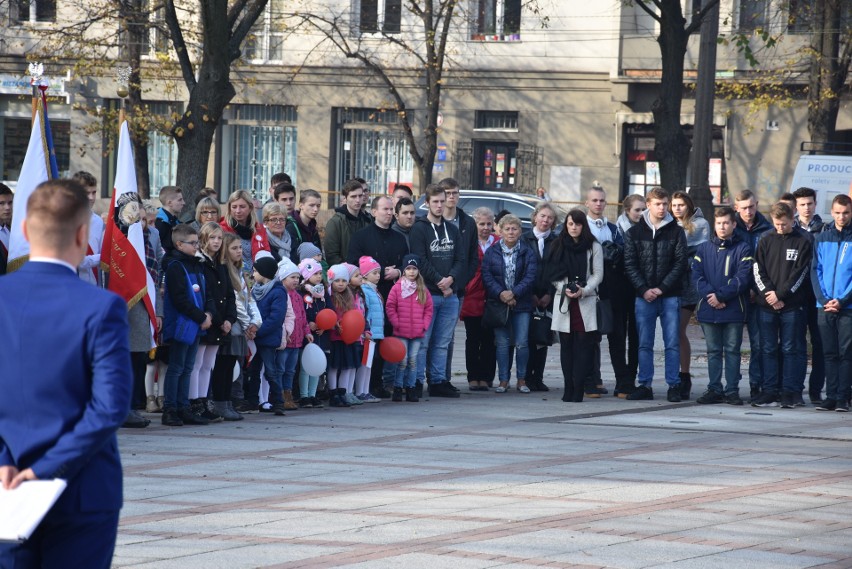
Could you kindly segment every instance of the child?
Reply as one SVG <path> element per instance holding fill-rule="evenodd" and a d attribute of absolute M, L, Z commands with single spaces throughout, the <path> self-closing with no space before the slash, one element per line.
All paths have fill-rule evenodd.
<path fill-rule="evenodd" d="M 173 229 L 179 224 L 178 216 L 184 207 L 185 203 L 181 189 L 175 186 L 164 186 L 160 191 L 159 198 L 161 202 L 162 206 L 156 215 L 155 226 L 159 234 L 161 245 L 167 254 L 172 251 L 177 247 L 175 247 L 172 234 Z"/>
<path fill-rule="evenodd" d="M 406 357 L 399 365 L 395 379 L 392 400 L 396 402 L 402 401 L 402 392 L 404 386 L 406 402 L 418 402 L 415 386 L 416 367 L 422 339 L 431 320 L 433 309 L 433 302 L 418 268 L 420 261 L 418 255 L 410 254 L 403 259 L 403 277 L 396 282 L 389 294 L 386 306 L 388 317 L 393 327 L 394 336 L 400 339 L 406 347 Z"/>
<path fill-rule="evenodd" d="M 170 344 L 169 353 L 169 364 L 164 381 L 165 395 L 162 423 L 168 426 L 180 426 L 184 424 L 208 425 L 208 420 L 192 412 L 189 406 L 189 381 L 199 343 L 200 334 L 212 326 L 213 300 L 208 296 L 200 260 L 195 254 L 199 245 L 199 238 L 196 230 L 188 225 L 177 225 L 171 233 L 175 248 L 164 257 L 165 281 L 163 337 L 165 342 Z"/>
<path fill-rule="evenodd" d="M 263 322 L 257 332 L 255 338 L 259 356 L 265 369 L 265 377 L 269 385 L 269 398 L 274 414 L 281 416 L 286 415 L 282 397 L 282 377 L 284 373 L 284 350 L 279 349 L 282 343 L 284 322 L 287 310 L 287 292 L 276 278 L 277 264 L 270 255 L 256 259 L 253 268 L 253 278 L 255 282 L 251 292 L 255 300 Z"/>
<path fill-rule="evenodd" d="M 317 246 L 312 243 L 307 242 L 299 245 L 297 250 L 300 262 L 306 259 L 310 259 L 321 263 L 322 259 L 322 252 Z"/>
<path fill-rule="evenodd" d="M 303 304 L 310 331 L 314 335 L 315 341 L 325 352 L 329 352 L 329 335 L 318 329 L 315 320 L 318 313 L 329 305 L 330 301 L 323 282 L 322 268 L 319 262 L 312 259 L 305 259 L 299 263 L 300 274 L 304 280 L 303 287 Z M 319 381 L 319 376 L 310 376 L 302 369 L 299 376 L 300 399 L 298 404 L 300 408 L 322 408 L 322 404 L 316 396 L 317 388 Z"/>
<path fill-rule="evenodd" d="M 359 260 L 359 269 L 363 279 L 361 289 L 365 302 L 367 326 L 370 331 L 370 341 L 376 341 L 384 338 L 384 313 L 383 300 L 376 287 L 381 278 L 381 266 L 373 257 L 363 256 Z M 372 395 L 369 391 L 372 364 L 371 366 L 361 365 L 358 370 L 355 377 L 357 398 L 366 403 L 377 403 L 382 400 Z"/>
<path fill-rule="evenodd" d="M 284 359 L 284 372 L 282 384 L 284 398 L 285 410 L 295 410 L 299 408 L 293 400 L 292 389 L 301 351 L 305 342 L 314 342 L 308 322 L 301 296 L 297 290 L 299 285 L 301 275 L 298 268 L 288 257 L 279 261 L 277 277 L 282 283 L 289 296 L 288 309 L 288 315 L 285 321 L 285 337 L 282 342 L 285 354 Z"/>
<path fill-rule="evenodd" d="M 330 333 L 331 345 L 328 374 L 329 404 L 333 407 L 351 407 L 346 397 L 347 392 L 346 387 L 350 378 L 354 381 L 354 375 L 360 359 L 356 344 L 346 344 L 340 335 L 341 329 L 339 322 L 345 312 L 356 307 L 355 298 L 349 286 L 351 273 L 349 268 L 341 263 L 328 268 L 328 279 L 331 284 L 331 306 L 337 314 L 338 322 Z"/>
<path fill-rule="evenodd" d="M 355 385 L 356 377 L 361 365 L 364 343 L 365 339 L 369 340 L 371 336 L 369 325 L 371 324 L 366 319 L 366 298 L 362 289 L 363 277 L 358 267 L 348 263 L 344 263 L 350 274 L 349 286 L 354 298 L 354 308 L 361 312 L 365 317 L 365 326 L 364 331 L 359 341 L 352 344 L 356 352 L 356 369 L 353 374 L 347 375 L 346 394 L 346 400 L 351 405 L 360 405 L 365 402 L 356 396 Z"/>

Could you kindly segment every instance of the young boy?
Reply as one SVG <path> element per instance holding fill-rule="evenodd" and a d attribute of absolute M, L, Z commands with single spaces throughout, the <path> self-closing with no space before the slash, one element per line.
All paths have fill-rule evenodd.
<path fill-rule="evenodd" d="M 298 367 L 302 349 L 306 341 L 311 343 L 313 339 L 304 306 L 302 296 L 298 291 L 301 275 L 298 267 L 288 259 L 283 259 L 279 262 L 276 277 L 282 284 L 288 295 L 288 305 L 285 320 L 285 335 L 281 346 L 284 352 L 284 363 L 282 381 L 282 387 L 285 410 L 296 410 L 300 407 L 295 403 L 292 393 L 294 381 Z"/>
<path fill-rule="evenodd" d="M 776 407 L 779 401 L 779 367 L 778 352 L 782 353 L 782 388 L 780 396 L 781 408 L 794 408 L 803 389 L 806 367 L 805 332 L 806 316 L 804 307 L 808 296 L 808 280 L 813 248 L 810 237 L 801 232 L 794 230 L 793 211 L 788 205 L 780 202 L 773 206 L 770 212 L 775 231 L 766 233 L 758 242 L 753 270 L 759 310 L 760 344 L 763 372 L 763 381 L 760 396 L 751 404 L 756 407 Z"/>
<path fill-rule="evenodd" d="M 255 340 L 258 350 L 258 354 L 265 368 L 265 376 L 269 386 L 269 400 L 275 415 L 283 416 L 286 412 L 282 396 L 282 379 L 285 368 L 285 350 L 280 349 L 284 337 L 283 328 L 288 305 L 288 294 L 276 277 L 278 265 L 270 255 L 256 259 L 253 268 L 253 278 L 255 282 L 251 292 L 255 300 L 262 319 L 262 324 L 256 333 Z"/>
<path fill-rule="evenodd" d="M 727 403 L 731 405 L 743 405 L 739 390 L 741 346 L 751 280 L 753 261 L 749 245 L 740 239 L 735 233 L 735 212 L 729 207 L 722 207 L 715 210 L 715 235 L 708 241 L 699 245 L 692 263 L 692 277 L 701 299 L 698 305 L 697 318 L 703 330 L 707 346 L 709 383 L 707 391 L 696 400 L 700 404 Z M 725 370 L 726 386 L 721 385 L 723 362 Z"/>
<path fill-rule="evenodd" d="M 174 186 L 164 186 L 160 191 L 159 198 L 162 205 L 156 216 L 155 226 L 159 233 L 162 248 L 168 253 L 175 249 L 175 245 L 173 244 L 172 231 L 179 223 L 178 215 L 183 210 L 185 203 L 181 188 Z"/>
<path fill-rule="evenodd" d="M 208 419 L 192 413 L 189 403 L 189 381 L 199 343 L 200 332 L 212 326 L 212 315 L 215 309 L 213 298 L 208 294 L 200 260 L 195 254 L 199 246 L 199 237 L 195 229 L 188 225 L 178 225 L 169 233 L 175 248 L 164 257 L 165 278 L 163 338 L 169 345 L 169 366 L 164 380 L 165 396 L 162 423 L 168 426 L 180 426 L 186 424 L 207 425 Z"/>

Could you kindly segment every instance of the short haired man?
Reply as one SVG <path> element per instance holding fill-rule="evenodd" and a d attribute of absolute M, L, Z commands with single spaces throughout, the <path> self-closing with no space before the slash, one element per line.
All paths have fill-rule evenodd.
<path fill-rule="evenodd" d="M 624 281 L 623 258 L 624 240 L 616 225 L 610 222 L 604 215 L 607 204 L 606 193 L 601 185 L 594 185 L 587 190 L 585 203 L 590 231 L 602 246 L 604 255 L 604 276 L 599 291 L 601 299 L 610 299 L 613 313 L 613 327 L 608 339 L 610 359 L 616 379 L 615 395 L 625 397 L 634 390 L 634 383 L 628 370 L 625 343 L 627 331 L 625 313 L 627 308 L 618 300 L 622 298 L 616 289 L 619 283 Z M 586 393 L 585 397 L 595 398 L 609 392 L 603 387 L 600 371 L 601 366 L 600 335 L 594 345 L 594 361 L 592 372 L 596 392 Z"/>
<path fill-rule="evenodd" d="M 155 226 L 159 232 L 162 247 L 168 253 L 175 249 L 172 239 L 171 232 L 180 222 L 178 216 L 185 206 L 185 201 L 182 193 L 182 189 L 176 186 L 164 186 L 159 193 L 159 199 L 162 205 L 156 216 Z"/>
<path fill-rule="evenodd" d="M 0 275 L 5 274 L 8 260 L 9 238 L 10 240 L 14 195 L 10 188 L 4 184 L 0 183 Z"/>
<path fill-rule="evenodd" d="M 291 219 L 293 218 L 296 198 L 296 188 L 291 184 L 287 182 L 282 182 L 273 187 L 273 197 L 274 201 L 282 205 L 285 209 L 286 216 Z"/>
<path fill-rule="evenodd" d="M 313 189 L 305 189 L 300 192 L 299 206 L 287 224 L 287 230 L 290 235 L 292 244 L 291 253 L 291 260 L 295 263 L 300 262 L 298 251 L 299 246 L 304 243 L 312 243 L 322 251 L 322 243 L 316 219 L 320 210 L 322 201 L 321 195 Z"/>
<path fill-rule="evenodd" d="M 360 183 L 362 188 L 363 192 L 361 203 L 361 212 L 369 216 L 367 209 L 371 199 L 371 195 L 368 182 L 363 178 L 357 177 L 353 179 Z"/>
<path fill-rule="evenodd" d="M 268 191 L 269 196 L 267 202 L 276 201 L 274 193 L 275 187 L 279 184 L 283 183 L 292 184 L 292 179 L 287 173 L 279 172 L 271 175 Z"/>
<path fill-rule="evenodd" d="M 410 233 L 416 219 L 415 206 L 412 200 L 406 197 L 402 197 L 396 203 L 394 207 L 394 214 L 395 222 L 392 227 L 396 231 L 403 235 L 410 249 Z"/>
<path fill-rule="evenodd" d="M 665 353 L 665 379 L 668 386 L 667 399 L 670 403 L 682 401 L 679 371 L 679 338 L 680 298 L 684 276 L 687 270 L 688 256 L 685 232 L 675 221 L 668 209 L 669 195 L 663 188 L 655 187 L 647 193 L 647 208 L 639 222 L 626 232 L 624 250 L 625 272 L 636 292 L 635 308 L 639 342 L 639 367 L 637 379 L 639 386 L 626 398 L 630 400 L 653 400 L 652 384 L 654 373 L 654 338 L 657 318 L 661 321 Z"/>
<path fill-rule="evenodd" d="M 769 222 L 758 210 L 758 199 L 750 190 L 743 190 L 734 197 L 735 208 L 737 212 L 737 226 L 736 231 L 741 240 L 749 244 L 753 255 L 756 250 L 758 241 L 762 235 L 772 230 L 772 226 Z M 760 329 L 755 294 L 752 289 L 749 296 L 748 312 L 746 325 L 748 333 L 750 349 L 749 368 L 750 400 L 756 399 L 760 393 L 760 387 L 763 382 L 763 372 L 762 359 L 758 354 L 760 343 Z"/>
<path fill-rule="evenodd" d="M 756 407 L 777 407 L 779 400 L 782 408 L 791 408 L 797 405 L 797 397 L 802 393 L 806 368 L 805 330 L 806 318 L 804 307 L 808 297 L 807 289 L 813 250 L 810 238 L 795 230 L 793 224 L 793 211 L 787 204 L 779 202 L 773 206 L 770 212 L 775 231 L 766 233 L 758 242 L 753 270 L 754 282 L 759 309 L 758 318 L 761 331 L 760 346 L 764 377 L 760 396 L 751 404 Z M 779 398 L 779 351 L 782 359 L 782 390 Z"/>
<path fill-rule="evenodd" d="M 444 220 L 443 215 L 446 198 L 445 191 L 437 185 L 429 184 L 425 192 L 428 211 L 425 217 L 417 219 L 410 233 L 411 252 L 419 256 L 421 263 L 420 272 L 432 297 L 433 303 L 433 314 L 431 322 L 422 342 L 430 354 L 429 370 L 430 374 L 429 394 L 434 397 L 459 398 L 459 392 L 450 385 L 446 375 L 448 350 L 453 337 L 455 325 L 458 320 L 460 303 L 457 288 L 465 277 L 466 270 L 460 232 L 455 225 Z M 421 387 L 426 377 L 426 358 L 419 358 L 416 375 Z"/>
<path fill-rule="evenodd" d="M 407 185 L 403 184 L 396 184 L 392 193 L 393 204 L 395 208 L 400 199 L 405 198 L 413 200 L 413 192 L 411 188 Z"/>
<path fill-rule="evenodd" d="M 826 384 L 826 398 L 818 405 L 817 410 L 826 411 L 848 411 L 852 381 L 852 199 L 848 196 L 839 194 L 832 201 L 831 214 L 834 222 L 815 237 L 814 256 L 811 271 L 811 282 L 819 310 L 819 323 L 825 362 Z"/>
<path fill-rule="evenodd" d="M 100 215 L 96 214 L 93 209 L 98 196 L 98 187 L 96 178 L 87 171 L 79 171 L 71 177 L 83 186 L 86 191 L 90 207 L 89 235 L 87 253 L 78 269 L 78 273 L 83 280 L 97 286 L 100 282 L 100 259 L 104 230 L 104 223 Z"/>
<path fill-rule="evenodd" d="M 15 331 L 6 337 L 0 362 L 0 484 L 8 490 L 27 480 L 60 478 L 67 480 L 67 487 L 28 541 L 0 543 L 0 567 L 79 567 L 107 569 L 111 566 L 122 499 L 122 470 L 116 435 L 130 408 L 132 382 L 127 305 L 119 296 L 81 281 L 76 271 L 86 252 L 91 214 L 85 190 L 76 181 L 50 180 L 39 185 L 29 197 L 23 231 L 30 245 L 30 260 L 12 274 L 0 278 L 0 322 L 5 330 Z M 40 402 L 36 418 L 33 413 L 33 401 Z"/>
<path fill-rule="evenodd" d="M 369 217 L 361 211 L 364 195 L 364 185 L 356 179 L 346 181 L 341 191 L 344 203 L 336 209 L 334 214 L 327 223 L 325 229 L 324 252 L 326 261 L 331 265 L 344 263 L 348 252 L 351 236 L 357 231 L 370 225 L 371 221 Z"/>
<path fill-rule="evenodd" d="M 820 216 L 816 212 L 816 192 L 810 187 L 800 187 L 792 194 L 795 199 L 795 226 L 813 237 L 823 231 L 825 226 Z M 823 350 L 818 319 L 818 310 L 815 297 L 811 296 L 806 304 L 807 328 L 810 338 L 812 354 L 822 354 Z M 823 358 L 813 356 L 808 384 L 809 397 L 812 403 L 818 404 L 821 400 L 821 393 L 825 383 L 825 362 Z M 812 288 L 808 288 L 809 293 Z"/>
<path fill-rule="evenodd" d="M 746 305 L 750 288 L 753 260 L 750 248 L 735 232 L 736 223 L 734 210 L 728 206 L 716 209 L 714 222 L 715 234 L 707 241 L 698 246 L 692 262 L 692 279 L 701 298 L 696 315 L 704 333 L 707 348 L 709 381 L 707 391 L 696 400 L 700 404 L 727 403 L 731 405 L 743 405 L 739 393 L 740 363 L 743 326 L 746 320 Z M 727 385 L 722 385 L 723 363 Z"/>

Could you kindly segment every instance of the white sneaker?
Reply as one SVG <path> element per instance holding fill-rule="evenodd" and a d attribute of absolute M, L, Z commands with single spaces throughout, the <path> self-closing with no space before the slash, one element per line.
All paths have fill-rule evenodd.
<path fill-rule="evenodd" d="M 345 396 L 345 401 L 351 405 L 362 405 L 363 403 L 364 402 L 354 395 L 354 394 L 347 392 Z"/>
<path fill-rule="evenodd" d="M 377 403 L 381 402 L 381 399 L 376 397 L 370 393 L 366 393 L 360 397 L 363 402 L 368 403 Z"/>

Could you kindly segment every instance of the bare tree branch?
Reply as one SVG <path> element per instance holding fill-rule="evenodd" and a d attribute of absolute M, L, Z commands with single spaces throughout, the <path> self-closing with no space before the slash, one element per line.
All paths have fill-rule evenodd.
<path fill-rule="evenodd" d="M 190 91 L 196 86 L 197 82 L 195 78 L 193 65 L 189 57 L 189 54 L 182 30 L 176 12 L 174 0 L 166 0 L 164 4 L 165 12 L 165 19 L 169 29 L 173 46 L 177 55 L 182 75 L 187 87 Z"/>
<path fill-rule="evenodd" d="M 649 0 L 636 0 L 634 4 L 638 6 L 655 20 L 661 22 L 662 20 L 660 15 L 649 7 L 646 3 Z M 662 7 L 657 0 L 650 0 L 653 5 L 662 11 Z"/>

